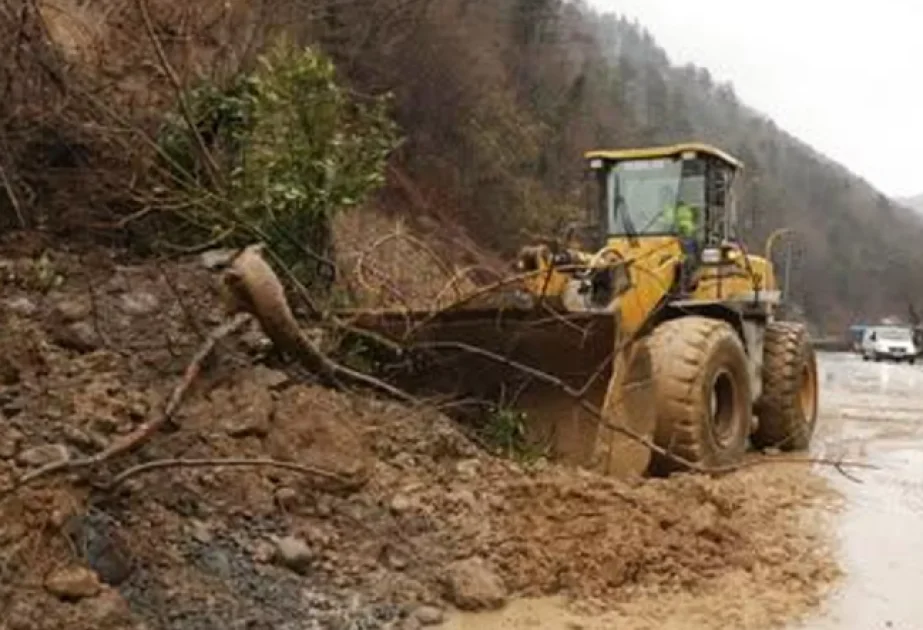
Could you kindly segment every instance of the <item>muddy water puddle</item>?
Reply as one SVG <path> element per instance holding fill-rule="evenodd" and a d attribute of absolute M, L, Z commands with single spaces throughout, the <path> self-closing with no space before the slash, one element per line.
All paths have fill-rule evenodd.
<path fill-rule="evenodd" d="M 790 604 L 772 587 L 756 594 L 740 592 L 733 576 L 722 578 L 709 592 L 664 594 L 636 598 L 604 616 L 582 613 L 561 598 L 533 599 L 513 601 L 500 611 L 486 614 L 454 614 L 442 627 L 453 630 L 523 630 L 529 628 L 600 630 L 604 629 L 637 630 L 650 628 L 686 630 L 739 627 L 786 627 L 792 630 L 868 630 L 879 628 L 923 630 L 923 600 L 919 585 L 923 583 L 923 374 L 923 366 L 867 363 L 852 355 L 823 353 L 820 357 L 821 383 L 821 418 L 813 452 L 820 457 L 860 461 L 880 467 L 876 469 L 850 469 L 848 476 L 829 466 L 817 466 L 811 474 L 822 475 L 843 496 L 840 507 L 816 515 L 829 524 L 844 576 L 821 602 L 811 602 L 815 612 L 787 624 L 778 621 Z M 729 626 L 724 613 L 730 606 L 744 609 Z M 804 600 L 790 609 L 804 611 Z M 675 614 L 663 615 L 663 609 L 672 609 Z"/>

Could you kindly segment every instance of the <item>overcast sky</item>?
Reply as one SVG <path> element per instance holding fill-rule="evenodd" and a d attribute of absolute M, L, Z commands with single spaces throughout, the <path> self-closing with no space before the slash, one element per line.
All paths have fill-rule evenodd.
<path fill-rule="evenodd" d="M 675 63 L 694 63 L 708 68 L 717 80 L 731 80 L 742 101 L 772 117 L 779 125 L 872 183 L 887 195 L 900 196 L 923 193 L 923 164 L 919 150 L 923 145 L 923 3 L 919 0 L 761 0 L 588 0 L 600 9 L 635 17 L 646 27 Z"/>

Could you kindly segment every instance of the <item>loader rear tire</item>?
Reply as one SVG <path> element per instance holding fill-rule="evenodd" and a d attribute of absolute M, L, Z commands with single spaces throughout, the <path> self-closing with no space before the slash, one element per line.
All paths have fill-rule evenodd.
<path fill-rule="evenodd" d="M 700 316 L 685 316 L 662 324 L 653 331 L 648 341 L 651 350 L 656 394 L 656 423 L 654 443 L 674 457 L 655 453 L 652 458 L 651 473 L 660 475 L 697 466 L 708 468 L 731 464 L 741 459 L 746 452 L 752 417 L 752 400 L 746 353 L 736 331 L 724 321 Z"/>
<path fill-rule="evenodd" d="M 815 428 L 818 410 L 818 387 L 815 352 L 809 341 L 804 325 L 793 322 L 772 322 L 767 327 L 764 340 L 763 379 L 763 392 L 755 407 L 758 422 L 757 429 L 750 438 L 754 446 L 761 449 L 771 447 L 784 451 L 807 450 Z"/>

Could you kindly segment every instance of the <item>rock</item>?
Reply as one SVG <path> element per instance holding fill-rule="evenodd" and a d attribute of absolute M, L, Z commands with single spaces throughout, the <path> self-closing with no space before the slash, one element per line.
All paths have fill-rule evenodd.
<path fill-rule="evenodd" d="M 0 385 L 12 386 L 18 384 L 21 379 L 20 368 L 11 361 L 10 361 L 9 357 L 4 356 L 0 358 Z"/>
<path fill-rule="evenodd" d="M 17 541 L 26 536 L 29 531 L 24 524 L 17 521 L 10 523 L 9 522 L 4 525 L 0 525 L 0 547 L 4 547 Z"/>
<path fill-rule="evenodd" d="M 134 625 L 130 608 L 127 603 L 117 591 L 108 589 L 101 592 L 98 597 L 81 601 L 80 607 L 87 611 L 87 619 L 92 620 L 94 628 L 118 628 L 139 627 Z"/>
<path fill-rule="evenodd" d="M 254 544 L 251 550 L 251 554 L 254 561 L 260 564 L 269 564 L 275 556 L 275 549 L 272 544 L 265 541 L 261 541 Z"/>
<path fill-rule="evenodd" d="M 4 301 L 4 307 L 11 313 L 24 317 L 29 317 L 35 314 L 38 309 L 34 302 L 25 297 L 16 297 Z"/>
<path fill-rule="evenodd" d="M 215 405 L 215 410 L 220 412 L 227 419 L 224 423 L 224 428 L 228 435 L 236 438 L 253 437 L 265 437 L 270 431 L 270 418 L 274 405 L 272 395 L 266 388 L 260 387 L 249 381 L 245 381 L 233 389 L 222 390 L 214 393 L 213 398 Z"/>
<path fill-rule="evenodd" d="M 25 408 L 25 396 L 19 387 L 14 383 L 3 383 L 9 386 L 0 390 L 0 412 L 8 417 L 13 417 L 21 413 Z M 4 382 L 4 371 L 2 358 L 0 358 L 0 382 Z M 18 380 L 18 369 L 16 373 Z"/>
<path fill-rule="evenodd" d="M 470 509 L 473 510 L 478 507 L 478 503 L 473 492 L 469 489 L 463 488 L 452 492 L 447 495 L 446 499 L 451 502 L 461 504 Z"/>
<path fill-rule="evenodd" d="M 403 555 L 393 549 L 388 548 L 385 554 L 386 561 L 389 567 L 395 570 L 400 571 L 404 570 L 409 563 Z"/>
<path fill-rule="evenodd" d="M 328 518 L 333 514 L 334 508 L 332 501 L 328 495 L 322 495 L 317 498 L 315 507 L 317 515 L 323 518 Z"/>
<path fill-rule="evenodd" d="M 91 307 L 87 300 L 73 298 L 62 298 L 53 306 L 53 315 L 61 321 L 67 323 L 77 322 L 88 317 L 91 311 Z"/>
<path fill-rule="evenodd" d="M 262 365 L 258 365 L 251 370 L 248 379 L 255 385 L 268 389 L 275 389 L 289 382 L 290 378 L 287 374 L 281 371 L 272 369 Z"/>
<path fill-rule="evenodd" d="M 194 520 L 190 526 L 189 531 L 190 536 L 199 543 L 207 544 L 213 541 L 214 536 L 208 526 L 200 521 Z"/>
<path fill-rule="evenodd" d="M 276 552 L 275 557 L 278 562 L 295 572 L 302 573 L 306 570 L 314 558 L 314 554 L 310 547 L 302 540 L 293 536 L 287 536 L 276 541 Z"/>
<path fill-rule="evenodd" d="M 468 459 L 460 461 L 456 464 L 456 472 L 461 478 L 470 480 L 476 478 L 478 473 L 479 463 L 478 459 Z"/>
<path fill-rule="evenodd" d="M 62 429 L 63 437 L 70 443 L 79 448 L 87 450 L 101 450 L 106 447 L 107 443 L 103 437 L 97 434 L 86 432 L 76 426 L 66 425 Z"/>
<path fill-rule="evenodd" d="M 275 493 L 275 499 L 278 505 L 285 510 L 290 510 L 294 508 L 297 503 L 298 495 L 294 489 L 287 487 L 281 487 Z"/>
<path fill-rule="evenodd" d="M 424 605 L 416 609 L 413 614 L 413 618 L 417 619 L 422 626 L 429 626 L 441 624 L 444 619 L 444 615 L 443 610 L 437 607 Z"/>
<path fill-rule="evenodd" d="M 0 459 L 9 459 L 14 457 L 23 438 L 23 434 L 16 429 L 7 425 L 7 419 L 0 413 Z"/>
<path fill-rule="evenodd" d="M 393 457 L 392 464 L 397 467 L 404 469 L 412 469 L 416 464 L 416 459 L 409 453 L 403 451 L 398 453 Z"/>
<path fill-rule="evenodd" d="M 506 589 L 500 577 L 480 558 L 476 557 L 454 562 L 447 567 L 446 583 L 447 587 L 447 598 L 461 610 L 467 611 L 488 610 L 495 610 L 501 608 L 506 600 Z"/>
<path fill-rule="evenodd" d="M 241 416 L 228 420 L 225 425 L 225 429 L 228 435 L 235 438 L 256 437 L 264 437 L 269 433 L 270 425 L 268 415 L 268 411 L 264 412 L 256 411 L 250 414 L 245 409 Z"/>
<path fill-rule="evenodd" d="M 206 571 L 223 581 L 231 580 L 232 574 L 231 560 L 228 553 L 222 549 L 211 546 L 206 548 L 201 557 L 201 562 Z"/>
<path fill-rule="evenodd" d="M 98 576 L 101 581 L 111 586 L 117 586 L 126 580 L 133 572 L 134 564 L 128 545 L 115 526 L 110 522 L 97 516 L 87 515 L 76 515 L 69 519 L 63 530 L 70 539 L 74 541 L 75 547 L 83 552 L 90 567 Z"/>
<path fill-rule="evenodd" d="M 421 623 L 415 616 L 410 616 L 404 620 L 399 626 L 400 630 L 419 630 L 423 627 Z"/>
<path fill-rule="evenodd" d="M 70 456 L 67 447 L 61 444 L 53 444 L 39 446 L 21 451 L 16 457 L 17 462 L 21 465 L 31 467 L 38 467 L 58 461 L 69 459 Z"/>
<path fill-rule="evenodd" d="M 225 249 L 214 249 L 203 252 L 200 256 L 200 261 L 203 266 L 209 270 L 213 270 L 228 264 L 233 256 L 238 250 L 231 248 Z"/>
<path fill-rule="evenodd" d="M 160 307 L 160 303 L 157 297 L 149 292 L 140 291 L 123 294 L 120 299 L 120 307 L 122 311 L 129 315 L 136 316 L 150 315 L 156 312 Z"/>
<path fill-rule="evenodd" d="M 46 577 L 44 585 L 46 590 L 61 599 L 73 600 L 96 596 L 101 591 L 101 585 L 95 572 L 87 568 L 79 566 L 73 566 L 54 571 Z"/>
<path fill-rule="evenodd" d="M 250 352 L 256 354 L 265 352 L 273 346 L 272 342 L 261 330 L 250 330 L 240 335 L 240 343 Z"/>
<path fill-rule="evenodd" d="M 55 343 L 63 348 L 73 350 L 80 352 L 90 352 L 99 348 L 102 343 L 96 331 L 90 323 L 83 321 L 78 321 L 58 327 L 54 329 L 51 336 Z"/>
<path fill-rule="evenodd" d="M 408 496 L 401 494 L 396 494 L 392 499 L 390 503 L 390 508 L 393 513 L 400 514 L 407 512 L 414 506 L 413 501 Z"/>

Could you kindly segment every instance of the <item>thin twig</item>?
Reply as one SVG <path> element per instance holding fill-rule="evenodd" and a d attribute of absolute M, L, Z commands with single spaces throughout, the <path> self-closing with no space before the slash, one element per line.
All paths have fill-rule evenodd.
<path fill-rule="evenodd" d="M 200 341 L 204 342 L 207 338 L 191 310 L 186 303 L 181 293 L 164 268 L 161 260 L 155 259 L 153 262 L 165 283 L 173 294 L 190 328 Z"/>
<path fill-rule="evenodd" d="M 94 288 L 91 274 L 86 274 L 86 283 L 94 329 L 103 346 L 110 347 L 111 345 L 103 331 L 101 323 L 101 316 L 95 289 Z M 81 254 L 80 259 L 81 266 L 83 266 L 83 257 Z"/>
<path fill-rule="evenodd" d="M 183 115 L 191 133 L 195 139 L 197 147 L 201 153 L 213 185 L 217 188 L 222 188 L 220 172 L 199 131 L 193 117 L 191 109 L 187 101 L 184 88 L 179 78 L 168 59 L 161 42 L 154 29 L 146 0 L 135 0 L 140 13 L 148 36 L 151 41 L 163 70 L 166 74 L 175 90 Z"/>
<path fill-rule="evenodd" d="M 8 198 L 16 214 L 20 228 L 22 229 L 26 229 L 27 225 L 17 196 L 2 164 L 0 164 L 0 180 L 2 183 Z"/>
<path fill-rule="evenodd" d="M 758 459 L 749 460 L 725 466 L 706 469 L 706 472 L 720 474 L 739 471 L 744 469 L 771 464 L 806 464 L 830 466 L 835 468 L 842 474 L 855 481 L 862 483 L 861 481 L 845 473 L 844 469 L 847 467 L 852 468 L 874 470 L 880 470 L 879 466 L 862 462 L 858 462 L 826 458 L 796 457 L 782 457 L 769 456 Z"/>
<path fill-rule="evenodd" d="M 855 483 L 862 484 L 864 483 L 864 481 L 853 475 L 847 472 L 844 468 L 842 463 L 836 463 L 835 468 L 842 476 L 851 481 Z"/>
<path fill-rule="evenodd" d="M 367 474 L 354 479 L 328 470 L 320 467 L 270 459 L 257 459 L 235 458 L 222 459 L 218 458 L 204 459 L 166 459 L 147 462 L 127 469 L 119 474 L 105 486 L 105 490 L 111 491 L 132 477 L 152 471 L 170 468 L 236 467 L 263 467 L 285 469 L 337 482 L 343 485 L 344 489 L 353 490 L 361 488 L 368 480 Z"/>
<path fill-rule="evenodd" d="M 252 320 L 248 314 L 240 314 L 213 330 L 187 366 L 181 379 L 172 392 L 162 414 L 147 422 L 131 433 L 116 441 L 107 448 L 94 456 L 75 460 L 62 460 L 53 462 L 24 475 L 10 488 L 0 493 L 0 500 L 4 499 L 28 484 L 57 473 L 68 472 L 94 467 L 135 450 L 173 419 L 185 395 L 202 370 L 206 360 L 210 357 L 218 343 L 224 338 L 240 330 Z"/>

